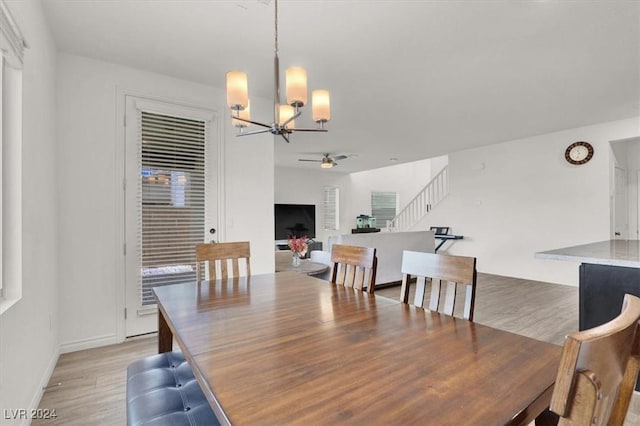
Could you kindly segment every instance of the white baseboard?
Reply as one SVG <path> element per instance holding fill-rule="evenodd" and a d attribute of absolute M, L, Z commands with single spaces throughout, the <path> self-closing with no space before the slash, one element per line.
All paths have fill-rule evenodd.
<path fill-rule="evenodd" d="M 65 353 L 73 352 L 81 350 L 90 349 L 103 346 L 120 343 L 123 341 L 118 338 L 116 334 L 109 334 L 111 335 L 106 335 L 64 343 L 60 345 L 60 353 L 64 354 Z"/>
<path fill-rule="evenodd" d="M 46 369 L 40 382 L 40 384 L 29 405 L 27 412 L 30 412 L 37 409 L 44 393 L 44 391 L 47 386 L 57 364 L 60 354 L 60 350 L 56 349 L 52 356 Z M 24 426 L 29 426 L 32 420 L 29 418 L 23 421 L 22 424 Z"/>

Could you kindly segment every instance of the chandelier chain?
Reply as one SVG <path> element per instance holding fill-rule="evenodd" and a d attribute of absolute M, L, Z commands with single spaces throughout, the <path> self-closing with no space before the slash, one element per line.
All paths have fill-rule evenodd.
<path fill-rule="evenodd" d="M 275 0 L 275 52 L 276 56 L 277 56 L 279 52 L 278 39 L 278 0 Z"/>

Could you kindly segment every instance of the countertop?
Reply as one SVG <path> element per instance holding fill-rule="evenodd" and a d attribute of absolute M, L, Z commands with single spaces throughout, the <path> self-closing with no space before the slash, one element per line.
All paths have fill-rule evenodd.
<path fill-rule="evenodd" d="M 539 259 L 545 259 L 569 261 L 577 261 L 583 263 L 640 268 L 640 241 L 636 240 L 608 240 L 599 242 L 569 247 L 535 253 L 535 257 Z"/>

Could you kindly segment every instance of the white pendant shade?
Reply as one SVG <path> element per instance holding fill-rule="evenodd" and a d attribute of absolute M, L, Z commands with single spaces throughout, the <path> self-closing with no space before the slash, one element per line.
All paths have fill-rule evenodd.
<path fill-rule="evenodd" d="M 313 90 L 312 93 L 312 116 L 314 122 L 327 122 L 331 119 L 330 108 L 330 96 L 328 90 Z"/>
<path fill-rule="evenodd" d="M 248 105 L 248 91 L 247 74 L 240 71 L 229 71 L 226 75 L 227 103 L 228 107 L 235 110 L 244 110 Z"/>
<path fill-rule="evenodd" d="M 243 110 L 238 111 L 238 117 L 243 119 L 250 120 L 250 101 L 248 101 L 248 103 L 245 109 Z M 251 124 L 240 120 L 233 118 L 232 121 L 233 126 L 240 128 L 248 127 Z"/>
<path fill-rule="evenodd" d="M 305 69 L 301 67 L 291 67 L 286 70 L 286 88 L 287 104 L 302 107 L 307 103 L 307 74 Z"/>
<path fill-rule="evenodd" d="M 294 109 L 292 106 L 288 105 L 279 105 L 279 122 L 278 124 L 282 126 L 284 122 L 285 122 L 295 114 Z M 295 120 L 293 120 L 288 123 L 287 124 L 287 128 L 294 128 L 295 126 Z"/>

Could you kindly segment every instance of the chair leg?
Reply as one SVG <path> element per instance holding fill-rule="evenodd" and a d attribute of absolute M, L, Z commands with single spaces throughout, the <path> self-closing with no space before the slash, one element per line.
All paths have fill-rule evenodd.
<path fill-rule="evenodd" d="M 556 426 L 559 421 L 559 416 L 555 413 L 547 409 L 541 413 L 535 420 L 535 426 Z"/>

